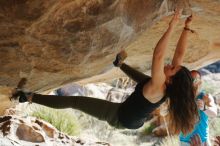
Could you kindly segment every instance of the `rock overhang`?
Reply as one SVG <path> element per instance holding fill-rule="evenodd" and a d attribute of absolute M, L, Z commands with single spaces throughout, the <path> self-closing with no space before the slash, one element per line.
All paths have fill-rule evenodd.
<path fill-rule="evenodd" d="M 93 0 L 89 1 L 83 0 L 64 0 L 60 1 L 56 0 L 47 0 L 49 1 L 38 0 L 30 1 L 26 0 L 18 1 L 11 0 L 1 2 L 0 19 L 2 20 L 0 24 L 0 54 L 1 58 L 0 81 L 1 86 L 15 87 L 22 76 L 26 77 L 28 81 L 26 88 L 33 91 L 41 92 L 56 88 L 71 82 L 77 82 L 81 83 L 102 81 L 124 75 L 112 66 L 112 61 L 119 50 L 124 48 L 128 53 L 127 63 L 145 72 L 149 71 L 151 64 L 153 49 L 168 25 L 170 18 L 169 13 L 176 7 L 180 7 L 184 8 L 184 14 L 189 14 L 191 9 L 196 16 L 191 28 L 198 32 L 190 36 L 190 42 L 184 62 L 190 68 L 198 68 L 220 59 L 220 49 L 212 43 L 216 41 L 220 41 L 220 30 L 217 24 L 220 24 L 220 2 L 215 0 L 209 1 L 190 1 L 186 0 L 182 1 L 166 0 L 162 1 L 148 0 L 144 1 L 132 0 Z M 181 32 L 183 28 L 184 17 L 176 29 L 169 45 L 168 57 L 167 61 L 169 61 Z"/>

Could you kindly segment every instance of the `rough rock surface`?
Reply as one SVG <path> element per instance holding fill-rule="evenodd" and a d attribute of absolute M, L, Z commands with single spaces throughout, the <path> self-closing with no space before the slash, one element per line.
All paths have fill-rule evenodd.
<path fill-rule="evenodd" d="M 128 51 L 129 55 L 128 62 L 145 71 L 149 69 L 152 52 L 152 49 L 164 31 L 170 19 L 169 17 L 163 17 L 177 6 L 184 8 L 184 14 L 189 14 L 191 8 L 197 14 L 193 27 L 198 33 L 198 37 L 193 36 L 192 43 L 189 48 L 190 52 L 186 55 L 185 62 L 192 64 L 192 67 L 197 67 L 211 62 L 219 58 L 219 50 L 212 48 L 210 44 L 215 40 L 219 38 L 220 31 L 219 27 L 220 19 L 220 2 L 217 0 L 197 0 L 193 1 L 187 0 L 89 0 L 91 1 L 83 0 L 20 0 L 9 0 L 0 2 L 0 67 L 0 85 L 5 86 L 15 87 L 20 78 L 24 77 L 28 78 L 28 83 L 26 88 L 36 91 L 43 91 L 63 85 L 69 82 L 76 81 L 99 74 L 107 72 L 112 68 L 112 61 L 116 53 L 123 47 Z M 170 45 L 173 49 L 183 25 L 179 25 Z M 111 78 L 118 76 L 115 73 Z M 96 81 L 102 79 L 101 75 Z M 172 55 L 172 48 L 169 54 Z"/>
<path fill-rule="evenodd" d="M 100 142 L 90 142 L 92 141 L 77 139 L 79 138 L 69 136 L 60 132 L 51 125 L 41 120 L 31 117 L 22 117 L 13 115 L 13 116 L 9 115 L 11 116 L 1 116 L 0 119 L 0 142 L 1 146 L 32 146 L 46 146 L 44 145 L 51 146 L 63 146 L 61 145 L 70 146 L 79 146 L 83 145 L 92 146 L 100 146 L 104 145 L 106 146 L 110 145 L 108 143 Z"/>

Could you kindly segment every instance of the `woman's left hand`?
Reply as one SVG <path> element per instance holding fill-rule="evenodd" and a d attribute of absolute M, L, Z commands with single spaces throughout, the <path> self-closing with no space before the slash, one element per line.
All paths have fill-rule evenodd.
<path fill-rule="evenodd" d="M 174 15 L 169 24 L 169 26 L 173 28 L 174 27 L 178 24 L 180 17 L 180 16 L 182 12 L 183 11 L 178 9 L 176 10 L 175 11 Z"/>

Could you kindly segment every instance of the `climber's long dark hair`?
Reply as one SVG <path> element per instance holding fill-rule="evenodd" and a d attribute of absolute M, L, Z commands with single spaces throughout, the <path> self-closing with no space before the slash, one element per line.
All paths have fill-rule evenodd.
<path fill-rule="evenodd" d="M 190 132 L 194 129 L 194 125 L 198 122 L 199 116 L 196 101 L 195 95 L 193 89 L 193 82 L 190 71 L 185 67 L 183 65 L 180 70 L 173 76 L 171 78 L 171 82 L 167 87 L 166 91 L 167 95 L 170 99 L 170 103 L 169 108 L 170 112 L 171 124 L 174 131 L 176 133 L 183 132 L 181 133 L 186 134 Z"/>

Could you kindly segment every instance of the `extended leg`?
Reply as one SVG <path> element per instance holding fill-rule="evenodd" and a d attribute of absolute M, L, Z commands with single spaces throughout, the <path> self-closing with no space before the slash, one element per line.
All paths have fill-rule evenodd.
<path fill-rule="evenodd" d="M 124 63 L 125 58 L 126 60 L 127 54 L 125 50 L 123 50 L 117 54 L 115 60 L 113 62 L 114 66 L 119 67 L 120 67 L 120 69 L 132 79 L 138 83 L 148 78 L 150 78 L 149 76 L 145 75 L 145 74 L 138 71 L 134 69 L 128 65 Z"/>
<path fill-rule="evenodd" d="M 90 115 L 104 121 L 107 121 L 109 124 L 117 127 L 118 126 L 114 124 L 118 124 L 117 111 L 120 105 L 120 103 L 115 103 L 104 100 L 94 98 L 90 97 L 78 96 L 62 96 L 46 95 L 34 94 L 32 98 L 32 102 L 36 103 L 50 107 L 55 108 L 70 108 L 77 109 Z"/>
<path fill-rule="evenodd" d="M 122 63 L 120 67 L 121 70 L 132 79 L 138 83 L 146 79 L 150 78 L 151 77 L 143 73 L 136 70 L 128 65 L 124 63 Z"/>

